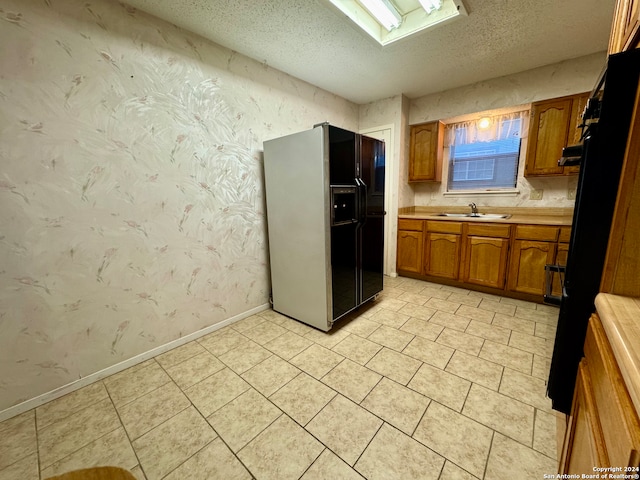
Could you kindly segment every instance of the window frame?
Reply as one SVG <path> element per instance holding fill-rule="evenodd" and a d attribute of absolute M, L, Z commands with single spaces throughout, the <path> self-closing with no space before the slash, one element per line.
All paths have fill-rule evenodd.
<path fill-rule="evenodd" d="M 519 116 L 514 118 L 505 118 L 510 114 L 490 117 L 492 122 L 503 122 L 497 127 L 500 137 L 505 130 L 512 133 L 513 127 L 505 124 L 509 122 L 519 122 L 516 130 L 517 134 L 510 133 L 508 137 L 495 140 L 483 141 L 479 139 L 473 142 L 466 142 L 462 145 L 479 144 L 491 144 L 500 141 L 512 139 L 518 142 L 513 142 L 511 150 L 506 153 L 498 153 L 505 147 L 498 145 L 485 155 L 472 155 L 456 159 L 456 147 L 455 140 L 461 137 L 456 130 L 460 128 L 466 128 L 475 121 L 461 122 L 451 122 L 445 126 L 451 129 L 451 141 L 445 147 L 445 161 L 447 165 L 447 182 L 443 193 L 446 195 L 496 193 L 517 193 L 517 189 L 523 154 L 524 138 L 526 138 L 525 119 L 530 113 L 523 109 L 518 112 Z M 455 168 L 456 163 L 469 162 L 467 168 L 472 164 L 474 157 L 479 161 L 486 161 L 491 160 L 493 164 L 493 172 L 491 180 L 479 178 L 468 180 L 454 180 L 454 176 L 457 172 Z M 500 163 L 509 162 L 506 178 L 510 178 L 513 173 L 513 184 L 510 180 L 507 184 L 499 178 Z M 478 138 L 482 132 L 479 128 L 480 134 L 472 129 L 471 134 Z M 469 133 L 465 131 L 461 134 L 464 139 Z M 475 114 L 480 119 L 481 114 Z M 466 186 L 464 182 L 469 182 Z"/>

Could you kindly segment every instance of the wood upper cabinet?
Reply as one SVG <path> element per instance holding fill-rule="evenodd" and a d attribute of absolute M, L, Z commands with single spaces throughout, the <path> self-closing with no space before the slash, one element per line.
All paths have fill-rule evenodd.
<path fill-rule="evenodd" d="M 567 141 L 567 145 L 573 145 L 581 142 L 582 128 L 580 128 L 582 121 L 582 115 L 590 97 L 590 92 L 586 92 L 584 93 L 572 96 L 572 109 L 569 127 L 569 136 Z M 578 174 L 580 169 L 579 164 L 574 166 L 563 166 L 563 174 Z"/>
<path fill-rule="evenodd" d="M 579 128 L 582 113 L 589 97 L 589 92 L 577 95 L 573 95 L 532 103 L 525 168 L 525 176 L 550 176 L 574 174 L 579 171 L 579 166 L 563 167 L 557 164 L 562 155 L 562 149 L 568 145 L 579 143 L 581 132 Z"/>
<path fill-rule="evenodd" d="M 419 220 L 413 220 L 399 219 L 398 230 L 397 261 L 397 270 L 401 272 L 422 273 L 423 256 L 423 221 Z"/>
<path fill-rule="evenodd" d="M 537 295 L 543 295 L 545 290 L 545 265 L 554 263 L 558 233 L 558 227 L 531 225 L 517 225 L 509 263 L 508 284 L 508 289 L 515 292 Z"/>
<path fill-rule="evenodd" d="M 504 289 L 507 267 L 507 261 L 509 249 L 510 225 L 498 224 L 465 224 L 464 251 L 461 273 L 461 281 L 468 283 Z"/>
<path fill-rule="evenodd" d="M 640 37 L 640 2 L 637 0 L 618 0 L 615 11 L 614 16 L 608 50 L 609 55 L 627 50 L 638 48 Z"/>
<path fill-rule="evenodd" d="M 441 181 L 444 132 L 444 123 L 437 121 L 416 125 L 410 126 L 410 146 L 409 169 L 409 182 L 415 182 L 429 181 L 436 182 Z"/>
<path fill-rule="evenodd" d="M 448 222 L 426 221 L 425 244 L 424 273 L 427 275 L 457 280 L 459 275 L 461 244 L 462 222 Z"/>
<path fill-rule="evenodd" d="M 574 95 L 572 97 L 572 107 L 571 118 L 569 126 L 569 135 L 567 145 L 579 144 L 581 140 L 582 130 L 580 127 L 582 120 L 582 115 L 589 99 L 591 94 L 590 92 L 583 92 L 585 93 Z M 572 168 L 580 168 L 578 167 L 569 167 Z"/>

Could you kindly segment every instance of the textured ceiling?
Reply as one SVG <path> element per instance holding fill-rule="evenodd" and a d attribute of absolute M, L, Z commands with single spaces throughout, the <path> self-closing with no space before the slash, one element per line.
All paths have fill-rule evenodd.
<path fill-rule="evenodd" d="M 412 98 L 607 50 L 615 0 L 463 0 L 469 15 L 450 23 L 383 47 L 379 45 L 327 2 L 322 0 L 123 0 L 128 4 L 203 36 L 217 43 L 359 104 L 385 98 L 402 93 Z"/>

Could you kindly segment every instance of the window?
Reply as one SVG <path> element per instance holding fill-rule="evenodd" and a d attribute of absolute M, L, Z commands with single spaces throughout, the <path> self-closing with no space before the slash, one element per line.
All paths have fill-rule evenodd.
<path fill-rule="evenodd" d="M 522 117 L 528 112 L 517 112 L 517 114 L 504 115 L 499 117 L 487 118 L 477 121 L 452 124 L 448 126 L 449 166 L 448 191 L 465 190 L 491 190 L 508 189 L 516 187 L 522 128 L 524 122 Z"/>

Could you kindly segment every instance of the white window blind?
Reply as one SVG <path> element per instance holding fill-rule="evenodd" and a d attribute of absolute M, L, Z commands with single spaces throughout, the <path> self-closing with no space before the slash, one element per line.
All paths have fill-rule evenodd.
<path fill-rule="evenodd" d="M 457 123 L 448 125 L 446 131 L 446 146 L 450 147 L 449 164 L 448 191 L 465 190 L 496 190 L 516 187 L 521 138 L 526 134 L 528 127 L 529 110 L 507 114 L 484 118 L 482 122 L 478 120 Z"/>

